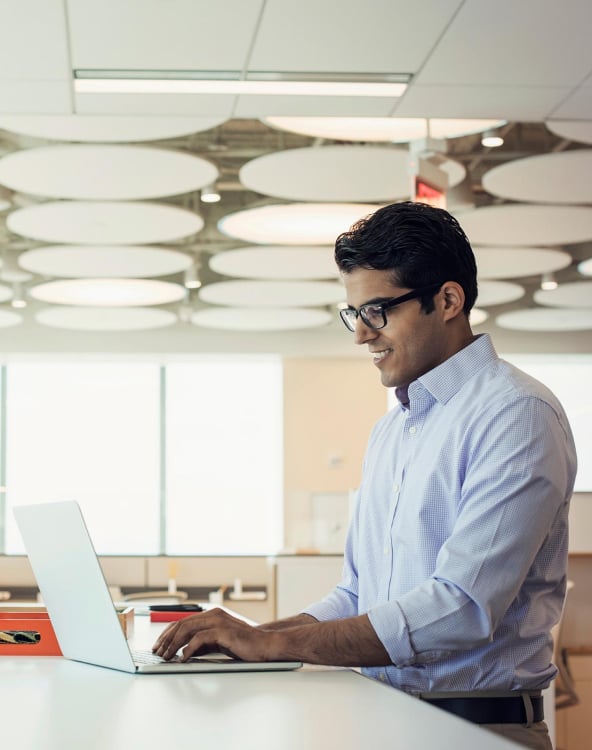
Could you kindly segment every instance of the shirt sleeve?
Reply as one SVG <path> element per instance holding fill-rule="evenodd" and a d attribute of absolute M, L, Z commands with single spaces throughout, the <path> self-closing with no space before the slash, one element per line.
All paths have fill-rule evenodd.
<path fill-rule="evenodd" d="M 526 620 L 535 616 L 530 606 L 536 597 L 536 576 L 532 576 L 526 591 L 524 585 L 537 555 L 559 515 L 565 515 L 573 481 L 575 457 L 571 451 L 571 437 L 565 433 L 569 429 L 550 405 L 534 396 L 525 396 L 508 405 L 486 405 L 486 410 L 473 420 L 473 428 L 466 441 L 461 494 L 454 530 L 439 551 L 436 568 L 431 577 L 394 601 L 371 608 L 369 612 L 370 621 L 396 667 L 444 659 L 451 652 L 473 648 L 488 642 L 511 604 L 523 607 Z M 528 627 L 537 625 L 530 620 Z"/>

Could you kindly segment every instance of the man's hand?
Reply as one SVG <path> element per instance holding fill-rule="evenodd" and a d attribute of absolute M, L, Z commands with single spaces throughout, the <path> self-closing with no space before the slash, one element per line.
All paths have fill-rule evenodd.
<path fill-rule="evenodd" d="M 167 660 L 174 658 L 180 648 L 184 649 L 179 656 L 181 661 L 187 661 L 190 657 L 215 651 L 248 661 L 263 661 L 270 660 L 270 634 L 254 627 L 220 609 L 217 608 L 186 617 L 171 624 L 163 631 L 153 646 L 153 652 Z"/>
<path fill-rule="evenodd" d="M 295 660 L 309 663 L 351 667 L 387 665 L 391 663 L 389 655 L 375 633 L 367 615 L 359 616 L 336 621 L 318 622 L 306 614 L 258 627 L 252 626 L 220 609 L 213 609 L 184 618 L 167 627 L 154 644 L 153 652 L 166 659 L 174 658 L 178 650 L 183 648 L 181 660 L 185 661 L 192 656 L 217 651 L 248 661 L 262 661 Z"/>

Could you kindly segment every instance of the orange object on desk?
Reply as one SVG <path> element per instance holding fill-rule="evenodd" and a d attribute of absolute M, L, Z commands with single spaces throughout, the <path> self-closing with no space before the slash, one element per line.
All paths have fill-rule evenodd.
<path fill-rule="evenodd" d="M 58 656 L 62 655 L 52 624 L 47 613 L 41 612 L 0 612 L 0 632 L 7 633 L 34 633 L 39 635 L 39 639 L 35 642 L 4 642 L 0 638 L 0 655 L 23 656 L 29 655 L 36 656 Z"/>
<path fill-rule="evenodd" d="M 198 613 L 197 611 L 150 611 L 150 622 L 173 622 Z"/>

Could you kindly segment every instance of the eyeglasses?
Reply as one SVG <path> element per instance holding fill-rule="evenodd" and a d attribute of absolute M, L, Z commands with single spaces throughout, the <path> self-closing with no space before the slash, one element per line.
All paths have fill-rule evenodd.
<path fill-rule="evenodd" d="M 340 310 L 340 316 L 345 325 L 350 331 L 354 332 L 358 316 L 361 318 L 365 325 L 374 330 L 378 330 L 386 326 L 387 322 L 386 311 L 400 304 L 410 300 L 418 298 L 429 293 L 435 293 L 441 288 L 442 284 L 440 283 L 417 289 L 400 296 L 389 299 L 381 303 L 370 303 L 363 305 L 357 310 L 351 306 Z"/>

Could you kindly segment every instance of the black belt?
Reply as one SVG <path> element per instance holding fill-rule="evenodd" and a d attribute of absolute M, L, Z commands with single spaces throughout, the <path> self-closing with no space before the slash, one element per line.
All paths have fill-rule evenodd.
<path fill-rule="evenodd" d="M 521 696 L 511 697 L 488 697 L 438 698 L 430 699 L 427 695 L 422 698 L 431 704 L 474 723 L 481 724 L 494 724 L 503 723 L 528 724 L 524 700 Z M 531 696 L 530 699 L 533 710 L 532 723 L 543 721 L 544 717 L 543 698 L 539 696 Z"/>

